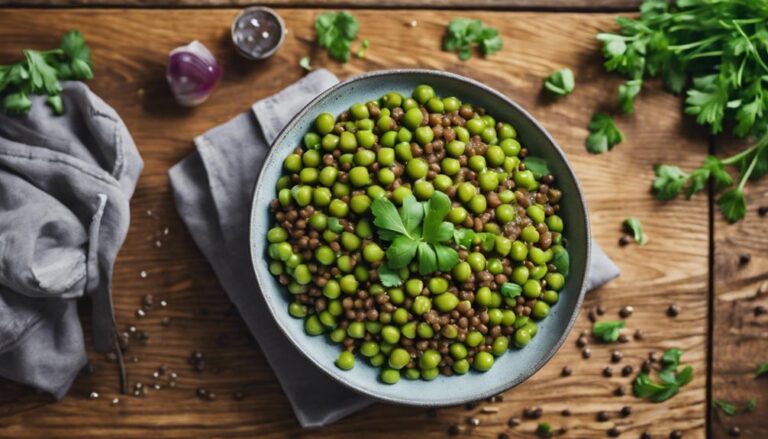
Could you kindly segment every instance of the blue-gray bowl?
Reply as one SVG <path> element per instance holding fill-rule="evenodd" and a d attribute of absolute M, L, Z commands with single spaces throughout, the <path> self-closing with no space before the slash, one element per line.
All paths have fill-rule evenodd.
<path fill-rule="evenodd" d="M 358 392 L 389 403 L 423 406 L 442 406 L 459 404 L 492 396 L 520 384 L 544 366 L 560 347 L 574 324 L 584 294 L 590 255 L 590 235 L 586 207 L 579 183 L 561 148 L 536 120 L 513 101 L 491 88 L 471 79 L 447 72 L 426 70 L 388 70 L 367 73 L 338 84 L 324 92 L 312 101 L 290 121 L 274 142 L 261 170 L 254 192 L 251 216 L 250 244 L 253 268 L 262 293 L 277 324 L 297 349 L 319 368 L 338 382 Z M 281 175 L 283 159 L 298 145 L 318 114 L 325 112 L 337 115 L 355 103 L 373 100 L 391 91 L 409 94 L 415 86 L 423 83 L 430 84 L 440 96 L 457 96 L 460 100 L 485 107 L 488 113 L 513 125 L 517 130 L 519 139 L 532 155 L 545 159 L 556 178 L 556 186 L 563 191 L 560 213 L 566 225 L 564 236 L 567 240 L 570 257 L 570 272 L 558 303 L 553 306 L 550 316 L 539 323 L 539 331 L 531 343 L 523 349 L 509 351 L 497 359 L 492 369 L 485 373 L 471 372 L 461 376 L 441 376 L 430 382 L 402 380 L 394 385 L 383 384 L 378 378 L 379 370 L 359 360 L 351 371 L 340 371 L 334 363 L 341 349 L 323 337 L 312 337 L 305 334 L 302 320 L 293 318 L 286 312 L 290 295 L 268 271 L 267 231 L 272 225 L 269 204 L 275 197 L 276 182 Z"/>

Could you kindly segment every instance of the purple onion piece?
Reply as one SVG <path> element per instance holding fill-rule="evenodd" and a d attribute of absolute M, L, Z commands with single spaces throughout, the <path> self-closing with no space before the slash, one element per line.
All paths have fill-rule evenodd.
<path fill-rule="evenodd" d="M 205 101 L 218 83 L 222 75 L 223 71 L 210 51 L 201 43 L 196 40 L 185 46 L 178 47 L 170 52 L 166 74 L 166 78 L 178 103 L 183 106 L 195 106 Z"/>

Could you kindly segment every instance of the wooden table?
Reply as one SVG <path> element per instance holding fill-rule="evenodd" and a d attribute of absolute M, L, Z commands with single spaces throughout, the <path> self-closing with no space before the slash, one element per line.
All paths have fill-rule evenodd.
<path fill-rule="evenodd" d="M 631 9 L 636 0 L 551 0 L 541 3 L 525 0 L 482 0 L 476 4 L 487 11 L 423 10 L 407 0 L 391 1 L 391 5 L 409 9 L 379 9 L 379 2 L 361 2 L 366 8 L 354 11 L 362 26 L 361 36 L 372 43 L 366 57 L 339 66 L 313 45 L 313 20 L 320 10 L 301 7 L 278 9 L 290 30 L 284 46 L 272 59 L 254 64 L 238 58 L 229 42 L 229 25 L 238 10 L 221 7 L 180 9 L 170 0 L 160 8 L 113 8 L 126 0 L 100 0 L 105 9 L 0 9 L 0 62 L 15 60 L 23 47 L 52 47 L 69 28 L 80 28 L 92 48 L 97 77 L 88 84 L 123 116 L 147 164 L 132 202 L 131 230 L 115 266 L 114 299 L 120 329 L 133 325 L 150 336 L 146 341 L 133 341 L 127 354 L 129 382 L 155 383 L 152 373 L 163 364 L 178 374 L 177 387 L 152 390 L 144 397 L 119 396 L 117 365 L 102 354 L 88 352 L 96 372 L 79 377 L 66 400 L 54 404 L 49 397 L 8 382 L 0 383 L 0 437 L 216 437 L 220 436 L 329 437 L 446 436 L 450 424 L 459 424 L 466 435 L 491 438 L 503 432 L 530 437 L 540 421 L 567 428 L 567 437 L 605 437 L 608 429 L 616 425 L 624 437 L 637 438 L 644 430 L 659 438 L 679 429 L 688 438 L 725 437 L 730 426 L 740 425 L 743 437 L 768 438 L 768 381 L 753 379 L 757 363 L 767 360 L 768 317 L 754 317 L 753 308 L 768 301 L 757 289 L 768 290 L 768 221 L 754 213 L 759 204 L 767 204 L 768 181 L 749 187 L 750 210 L 746 221 L 728 226 L 713 210 L 713 198 L 705 193 L 689 201 L 661 204 L 648 195 L 655 162 L 670 162 L 692 169 L 707 155 L 729 147 L 709 140 L 704 130 L 682 114 L 680 100 L 653 82 L 638 100 L 636 113 L 617 121 L 628 139 L 609 154 L 594 157 L 585 151 L 586 126 L 594 109 L 613 109 L 619 78 L 603 73 L 595 33 L 614 28 L 615 9 Z M 329 68 L 342 79 L 370 70 L 397 67 L 418 67 L 448 70 L 483 81 L 525 106 L 563 145 L 584 186 L 595 239 L 624 272 L 620 278 L 588 295 L 575 330 L 555 358 L 526 383 L 503 395 L 503 401 L 436 411 L 379 405 L 322 429 L 301 430 L 263 355 L 232 307 L 174 209 L 167 170 L 194 149 L 190 139 L 303 76 L 297 60 L 311 54 L 315 66 Z M 163 76 L 168 50 L 195 38 L 207 45 L 222 63 L 226 74 L 219 88 L 203 106 L 183 110 L 173 103 Z M 683 363 L 693 365 L 696 378 L 675 397 L 658 405 L 631 396 L 631 377 L 622 377 L 617 364 L 612 379 L 601 376 L 614 348 L 636 369 L 649 354 L 672 347 L 684 349 Z M 465 63 L 439 49 L 445 24 L 457 15 L 478 18 L 502 31 L 505 50 L 487 59 L 475 57 Z M 614 346 L 592 345 L 592 358 L 585 361 L 575 343 L 578 334 L 589 328 L 588 311 L 602 305 L 611 320 L 625 304 L 635 308 L 625 333 L 641 329 L 645 338 Z M 578 81 L 575 93 L 556 104 L 540 97 L 541 82 L 551 71 L 566 65 L 574 70 Z M 641 219 L 651 241 L 645 246 L 618 247 L 622 220 L 631 215 Z M 756 413 L 723 418 L 709 410 L 712 399 L 727 399 L 741 405 L 753 396 L 760 399 Z M 543 407 L 543 417 L 509 429 L 506 420 L 533 406 Z M 169 303 L 140 320 L 135 313 L 147 293 Z M 186 360 L 194 349 L 206 352 L 207 369 L 196 374 Z M 201 385 L 220 395 L 210 403 L 194 396 Z M 666 317 L 666 308 L 675 302 L 682 310 L 677 318 Z M 467 2 L 441 0 L 436 7 L 465 7 Z M 752 253 L 752 263 L 738 265 L 741 253 Z M 598 423 L 596 412 L 609 411 L 611 420 Z M 622 419 L 617 412 L 629 404 L 633 415 Z M 619 385 L 627 386 L 627 396 L 613 396 Z M 571 377 L 560 377 L 565 364 L 574 369 Z M 471 428 L 465 420 L 474 415 L 482 422 Z M 61 0 L 33 0 L 38 4 L 61 4 Z M 232 394 L 243 391 L 246 399 L 235 402 Z M 483 413 L 481 407 L 498 408 L 498 413 Z M 177 3 L 187 7 L 197 0 L 183 0 Z M 101 394 L 99 399 L 88 399 L 92 390 Z M 410 19 L 419 23 L 414 29 L 405 25 Z M 545 12 L 559 7 L 572 12 Z M 84 311 L 86 335 L 91 329 Z M 568 407 L 571 417 L 560 415 Z"/>

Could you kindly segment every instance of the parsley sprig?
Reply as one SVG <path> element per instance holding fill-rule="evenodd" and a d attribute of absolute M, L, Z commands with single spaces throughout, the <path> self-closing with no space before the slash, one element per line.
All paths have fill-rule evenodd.
<path fill-rule="evenodd" d="M 606 343 L 612 343 L 617 341 L 620 335 L 621 329 L 625 327 L 625 321 L 598 321 L 593 324 L 592 333 L 595 338 Z"/>
<path fill-rule="evenodd" d="M 445 243 L 454 238 L 454 225 L 444 219 L 451 207 L 451 201 L 443 192 L 435 192 L 428 201 L 421 203 L 412 195 L 405 198 L 399 211 L 393 203 L 385 198 L 376 198 L 371 208 L 374 217 L 374 221 L 380 240 L 392 242 L 386 252 L 386 268 L 378 274 L 388 276 L 388 281 L 394 281 L 391 277 L 394 270 L 405 268 L 416 257 L 420 274 L 425 275 L 437 271 L 448 272 L 459 262 L 458 252 Z"/>
<path fill-rule="evenodd" d="M 590 133 L 586 141 L 586 146 L 588 151 L 594 154 L 599 154 L 604 153 L 610 150 L 616 145 L 623 141 L 624 137 L 623 133 L 617 128 L 612 118 L 607 114 L 599 112 L 594 114 L 588 126 Z"/>
<path fill-rule="evenodd" d="M 636 243 L 642 246 L 646 244 L 648 240 L 645 234 L 641 223 L 639 219 L 635 217 L 629 217 L 623 222 L 623 226 L 627 231 L 631 233 L 633 238 Z"/>
<path fill-rule="evenodd" d="M 350 59 L 350 48 L 351 44 L 357 37 L 360 27 L 356 18 L 348 12 L 343 11 L 341 12 L 326 12 L 319 15 L 315 21 L 315 28 L 317 36 L 317 43 L 319 46 L 327 49 L 330 56 L 337 61 L 345 63 Z"/>
<path fill-rule="evenodd" d="M 685 366 L 682 370 L 678 372 L 679 362 L 683 352 L 675 347 L 664 352 L 661 362 L 664 368 L 658 374 L 660 381 L 653 381 L 647 373 L 642 373 L 638 375 L 634 383 L 633 388 L 635 396 L 642 398 L 647 398 L 653 402 L 662 402 L 667 400 L 677 394 L 680 388 L 688 384 L 693 378 L 693 368 L 690 366 Z"/>
<path fill-rule="evenodd" d="M 626 112 L 634 111 L 634 100 L 642 90 L 644 78 L 661 77 L 668 89 L 674 93 L 685 93 L 685 112 L 695 117 L 698 124 L 707 125 L 713 135 L 722 132 L 726 122 L 731 120 L 734 134 L 741 137 L 752 136 L 760 140 L 738 154 L 721 160 L 709 156 L 702 166 L 690 173 L 669 165 L 657 165 L 653 189 L 660 200 L 670 200 L 683 190 L 689 198 L 706 187 L 706 183 L 711 177 L 717 191 L 724 191 L 717 201 L 724 218 L 730 222 L 741 220 L 746 214 L 745 183 L 768 174 L 768 74 L 768 22 L 765 18 L 766 1 L 658 0 L 644 0 L 640 8 L 640 17 L 636 19 L 618 17 L 619 33 L 599 33 L 596 38 L 601 41 L 606 70 L 618 72 L 628 80 L 619 87 L 619 106 Z M 740 174 L 735 186 L 725 167 L 734 168 Z"/>
<path fill-rule="evenodd" d="M 547 77 L 544 83 L 544 88 L 551 94 L 556 97 L 561 97 L 569 94 L 575 89 L 575 79 L 572 70 L 568 68 L 564 68 L 554 72 Z"/>
<path fill-rule="evenodd" d="M 75 29 L 64 35 L 59 48 L 45 51 L 40 51 L 29 49 L 23 51 L 25 58 L 17 63 L 9 65 L 0 65 L 0 108 L 8 114 L 21 115 L 27 113 L 31 108 L 32 104 L 30 96 L 35 94 L 48 96 L 47 103 L 53 110 L 55 114 L 63 114 L 63 101 L 60 95 L 61 89 L 60 80 L 87 80 L 93 77 L 89 48 L 86 44 L 81 33 Z"/>
<path fill-rule="evenodd" d="M 497 30 L 491 27 L 487 27 L 479 20 L 475 20 L 464 18 L 458 18 L 453 20 L 448 24 L 443 41 L 443 50 L 449 52 L 456 52 L 461 60 L 464 61 L 472 57 L 472 46 L 478 46 L 483 56 L 488 56 L 501 50 L 503 46 L 503 42 Z"/>

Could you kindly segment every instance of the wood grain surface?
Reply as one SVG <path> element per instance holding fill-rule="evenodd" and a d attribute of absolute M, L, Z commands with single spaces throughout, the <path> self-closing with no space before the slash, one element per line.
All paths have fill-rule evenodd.
<path fill-rule="evenodd" d="M 659 204 L 648 193 L 654 162 L 665 161 L 692 168 L 707 155 L 707 138 L 680 110 L 680 100 L 653 84 L 639 97 L 636 114 L 617 120 L 628 139 L 609 154 L 596 157 L 585 152 L 586 125 L 594 109 L 614 110 L 618 79 L 603 73 L 594 33 L 613 28 L 614 14 L 461 12 L 502 30 L 506 48 L 488 60 L 475 56 L 467 63 L 439 50 L 444 25 L 457 13 L 445 11 L 363 10 L 355 12 L 362 25 L 361 37 L 372 41 L 365 59 L 339 66 L 312 45 L 315 10 L 280 10 L 290 30 L 284 46 L 272 59 L 257 64 L 239 59 L 229 42 L 228 29 L 236 9 L 188 10 L 13 10 L 0 12 L 0 63 L 17 58 L 22 47 L 53 47 L 66 29 L 80 28 L 93 49 L 96 77 L 89 85 L 123 116 L 147 164 L 133 199 L 130 232 L 115 267 L 114 298 L 120 328 L 133 325 L 150 336 L 147 341 L 133 340 L 127 354 L 130 382 L 156 383 L 151 373 L 163 364 L 178 374 L 177 387 L 149 391 L 145 397 L 119 396 L 117 365 L 103 355 L 89 352 L 96 373 L 78 378 L 68 397 L 60 402 L 9 383 L 0 383 L 0 438 L 145 437 L 149 434 L 165 437 L 347 437 L 443 437 L 454 422 L 468 435 L 493 439 L 502 431 L 514 436 L 532 436 L 539 421 L 568 429 L 567 437 L 602 437 L 615 425 L 625 437 L 638 438 L 643 430 L 662 438 L 679 429 L 687 439 L 705 437 L 706 399 L 709 218 L 706 196 L 684 203 Z M 236 314 L 176 213 L 168 185 L 167 170 L 193 150 L 191 138 L 247 109 L 253 101 L 269 96 L 302 76 L 297 60 L 306 55 L 343 78 L 366 71 L 395 67 L 419 67 L 446 70 L 470 76 L 502 91 L 528 109 L 563 146 L 584 187 L 595 239 L 624 271 L 620 278 L 589 294 L 575 330 L 553 360 L 526 383 L 502 395 L 504 400 L 480 405 L 499 409 L 496 414 L 458 407 L 436 411 L 379 405 L 323 429 L 301 430 L 263 355 Z M 206 103 L 192 110 L 176 107 L 163 78 L 167 51 L 194 38 L 213 50 L 226 71 L 221 85 Z M 676 396 L 660 405 L 631 397 L 631 377 L 620 377 L 619 368 L 628 363 L 637 370 L 648 354 L 672 347 L 684 349 L 683 363 L 693 365 L 696 378 Z M 608 346 L 592 344 L 592 359 L 584 360 L 574 343 L 579 333 L 590 327 L 586 311 L 601 304 L 607 310 L 602 319 L 616 319 L 619 308 L 630 304 L 636 309 L 624 332 L 644 331 L 644 340 Z M 553 70 L 568 65 L 578 80 L 575 93 L 555 103 L 540 95 L 542 79 Z M 651 241 L 645 246 L 618 247 L 622 220 L 631 215 L 642 219 Z M 527 420 L 515 428 L 506 427 L 508 419 L 535 405 L 544 408 L 541 420 Z M 168 301 L 167 308 L 154 307 L 145 318 L 135 318 L 144 294 Z M 207 355 L 206 371 L 194 373 L 186 358 L 197 348 Z M 612 379 L 601 376 L 614 348 L 625 355 Z M 219 395 L 217 401 L 203 401 L 194 396 L 200 385 Z M 677 318 L 666 317 L 665 309 L 674 302 L 683 310 Z M 618 417 L 619 410 L 628 404 L 634 410 L 630 417 Z M 610 421 L 597 422 L 596 412 L 609 411 Z M 627 387 L 626 396 L 612 395 L 619 384 Z M 472 428 L 465 420 L 477 415 L 481 425 Z M 571 366 L 573 376 L 560 377 L 562 367 Z M 235 391 L 244 391 L 245 400 L 233 401 Z M 405 27 L 405 19 L 419 21 L 416 28 Z M 559 414 L 566 407 L 574 413 L 569 418 Z M 170 326 L 161 326 L 162 317 L 171 317 Z M 99 399 L 88 399 L 91 391 L 99 392 Z"/>
<path fill-rule="evenodd" d="M 642 0 L 472 0 L 388 0 L 384 2 L 373 0 L 262 0 L 257 4 L 278 7 L 292 7 L 359 8 L 363 7 L 372 8 L 465 9 L 480 10 L 484 9 L 505 10 L 525 9 L 548 10 L 618 11 L 635 10 Z M 249 6 L 255 3 L 249 0 L 0 0 L 0 5 L 25 6 L 64 6 L 68 7 L 99 6 L 137 7 L 142 8 L 217 7 Z"/>
<path fill-rule="evenodd" d="M 728 224 L 716 211 L 714 225 L 714 308 L 713 366 L 712 399 L 729 401 L 737 407 L 737 414 L 731 418 L 717 409 L 713 418 L 713 434 L 725 438 L 732 427 L 739 427 L 743 436 L 759 438 L 768 437 L 768 423 L 765 418 L 768 408 L 768 377 L 757 378 L 755 373 L 759 364 L 768 361 L 768 315 L 754 310 L 759 306 L 768 307 L 768 216 L 758 214 L 759 207 L 768 207 L 768 182 L 765 178 L 761 181 L 747 184 L 748 210 L 746 219 L 736 224 Z M 742 140 L 718 139 L 716 146 L 718 155 L 726 157 L 740 151 L 745 144 Z M 748 400 L 756 397 L 758 404 L 754 413 L 746 413 L 744 408 Z M 744 255 L 751 259 L 746 263 L 740 260 Z"/>

